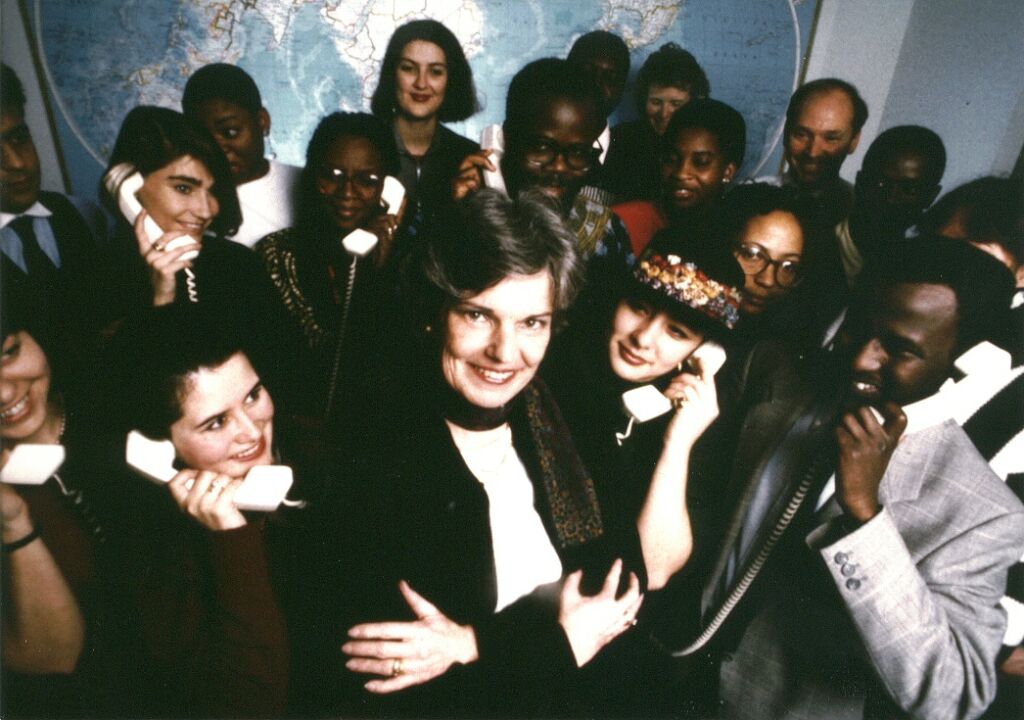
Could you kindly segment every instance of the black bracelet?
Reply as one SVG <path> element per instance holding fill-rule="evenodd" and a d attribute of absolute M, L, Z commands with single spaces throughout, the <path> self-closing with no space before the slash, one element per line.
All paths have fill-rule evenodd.
<path fill-rule="evenodd" d="M 40 530 L 37 525 L 30 533 L 16 541 L 2 544 L 2 549 L 4 553 L 11 553 L 24 547 L 40 537 Z"/>

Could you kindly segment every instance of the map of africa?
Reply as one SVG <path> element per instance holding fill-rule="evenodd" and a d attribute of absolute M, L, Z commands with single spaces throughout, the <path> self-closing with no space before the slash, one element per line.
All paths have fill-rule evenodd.
<path fill-rule="evenodd" d="M 396 26 L 420 17 L 432 17 L 446 24 L 459 37 L 471 63 L 483 110 L 452 129 L 475 138 L 484 125 L 503 120 L 505 91 L 513 74 L 528 61 L 545 56 L 565 56 L 577 36 L 594 29 L 606 29 L 623 36 L 631 50 L 634 75 L 649 54 L 670 40 L 696 55 L 711 80 L 712 95 L 739 108 L 748 125 L 748 149 L 743 175 L 773 172 L 785 106 L 797 80 L 816 4 L 813 0 L 627 0 L 35 0 L 33 15 L 44 66 L 59 110 L 62 147 L 94 158 L 93 174 L 98 178 L 125 114 L 136 104 L 153 104 L 179 109 L 182 89 L 191 72 L 209 62 L 238 63 L 255 78 L 273 119 L 270 147 L 282 161 L 302 166 L 306 144 L 319 118 L 333 110 L 367 110 L 388 40 Z M 634 116 L 632 99 L 626 95 L 613 122 Z"/>

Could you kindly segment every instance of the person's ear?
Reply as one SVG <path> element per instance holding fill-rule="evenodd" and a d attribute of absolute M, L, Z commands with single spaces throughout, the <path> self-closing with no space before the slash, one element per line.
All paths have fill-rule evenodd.
<path fill-rule="evenodd" d="M 737 170 L 737 166 L 734 162 L 730 162 L 726 164 L 723 173 L 723 183 L 730 183 L 733 179 Z"/>
<path fill-rule="evenodd" d="M 268 111 L 262 106 L 256 115 L 256 122 L 261 134 L 265 137 L 269 134 L 271 127 L 271 119 Z"/>
<path fill-rule="evenodd" d="M 855 151 L 858 145 L 861 136 L 861 132 L 859 130 L 853 137 L 850 144 L 847 154 L 852 155 Z"/>

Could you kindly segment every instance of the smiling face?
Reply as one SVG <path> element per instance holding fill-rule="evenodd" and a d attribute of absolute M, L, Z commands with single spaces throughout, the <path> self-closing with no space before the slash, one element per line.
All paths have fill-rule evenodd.
<path fill-rule="evenodd" d="M 648 383 L 672 371 L 691 354 L 703 342 L 704 334 L 675 319 L 666 312 L 657 310 L 646 301 L 631 298 L 619 301 L 614 317 L 608 347 L 610 365 L 613 371 L 620 379 L 635 383 Z"/>
<path fill-rule="evenodd" d="M 37 201 L 40 190 L 41 176 L 38 155 L 29 129 L 25 123 L 23 111 L 18 107 L 4 107 L 0 111 L 0 191 L 0 207 L 4 212 L 17 213 L 24 211 Z"/>
<path fill-rule="evenodd" d="M 567 98 L 553 97 L 541 105 L 532 121 L 526 123 L 513 142 L 518 148 L 512 185 L 514 192 L 533 187 L 558 202 L 565 212 L 569 210 L 596 159 L 593 146 L 602 128 L 594 113 L 588 111 L 587 106 Z M 585 158 L 589 166 L 575 168 L 567 154 L 580 159 Z M 554 148 L 554 153 L 533 151 L 541 148 Z"/>
<path fill-rule="evenodd" d="M 227 158 L 232 176 L 237 186 L 265 176 L 269 169 L 269 163 L 264 157 L 264 137 L 270 130 L 270 118 L 266 110 L 261 108 L 255 115 L 240 105 L 221 99 L 211 99 L 200 103 L 197 109 L 197 118 L 213 136 Z"/>
<path fill-rule="evenodd" d="M 797 219 L 790 212 L 774 211 L 766 215 L 755 216 L 747 222 L 737 241 L 737 247 L 754 248 L 773 262 L 768 263 L 758 272 L 748 273 L 738 253 L 737 258 L 744 270 L 745 276 L 740 312 L 749 316 L 758 316 L 777 303 L 793 290 L 792 286 L 787 287 L 779 282 L 779 264 L 784 262 L 797 263 L 801 261 L 804 244 L 802 229 Z"/>
<path fill-rule="evenodd" d="M 689 91 L 677 87 L 656 85 L 652 84 L 648 91 L 645 106 L 645 116 L 656 134 L 663 135 L 674 113 L 689 102 L 691 98 Z"/>
<path fill-rule="evenodd" d="M 342 135 L 335 139 L 328 148 L 318 175 L 318 189 L 325 202 L 329 214 L 337 228 L 346 233 L 366 225 L 379 208 L 383 177 L 382 159 L 376 147 L 368 139 L 356 136 Z"/>
<path fill-rule="evenodd" d="M 408 43 L 402 51 L 396 69 L 396 104 L 399 112 L 412 119 L 426 119 L 435 117 L 444 101 L 448 80 L 448 70 L 445 54 L 441 47 L 431 42 L 423 40 L 415 40 Z"/>
<path fill-rule="evenodd" d="M 441 360 L 443 375 L 448 385 L 472 405 L 483 408 L 498 408 L 512 400 L 533 378 L 544 356 L 550 339 L 553 307 L 553 280 L 548 270 L 531 275 L 513 275 L 473 297 L 456 303 L 445 315 L 446 335 Z"/>
<path fill-rule="evenodd" d="M 727 162 L 720 149 L 717 137 L 711 132 L 703 128 L 685 128 L 677 134 L 671 147 L 665 155 L 662 164 L 662 175 L 666 204 L 673 212 L 685 213 L 707 206 L 721 196 L 725 181 L 731 180 L 736 170 L 735 163 Z"/>
<path fill-rule="evenodd" d="M 830 90 L 814 94 L 805 100 L 792 125 L 786 128 L 784 144 L 786 159 L 795 178 L 803 186 L 814 187 L 838 178 L 841 165 L 847 156 L 855 151 L 859 140 L 859 133 L 853 130 L 854 107 L 849 97 L 842 90 Z"/>
<path fill-rule="evenodd" d="M 958 304 L 954 291 L 947 286 L 931 284 L 898 284 L 881 290 L 870 307 L 851 317 L 841 337 L 842 344 L 849 355 L 851 375 L 850 398 L 853 404 L 878 406 L 888 399 L 905 406 L 935 393 L 949 375 L 955 355 L 958 323 Z"/>
<path fill-rule="evenodd" d="M 0 435 L 5 443 L 36 442 L 46 424 L 51 373 L 44 351 L 27 332 L 19 331 L 4 337 L 0 367 Z"/>
<path fill-rule="evenodd" d="M 177 232 L 187 234 L 198 242 L 219 211 L 219 203 L 212 190 L 214 179 L 204 164 L 191 156 L 184 155 L 146 176 L 142 186 L 137 194 L 140 201 L 151 217 L 164 232 Z"/>
<path fill-rule="evenodd" d="M 170 427 L 170 435 L 178 457 L 186 467 L 201 470 L 209 470 L 235 477 L 243 477 L 253 466 L 272 464 L 272 451 L 274 404 L 248 359 L 241 353 L 236 353 L 216 368 L 202 368 L 189 376 L 181 392 L 181 417 Z"/>

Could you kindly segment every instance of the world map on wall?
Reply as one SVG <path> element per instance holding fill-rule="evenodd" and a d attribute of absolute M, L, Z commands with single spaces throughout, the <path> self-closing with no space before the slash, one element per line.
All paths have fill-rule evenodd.
<path fill-rule="evenodd" d="M 307 143 L 319 118 L 335 110 L 367 110 L 388 40 L 396 27 L 412 19 L 431 17 L 444 23 L 459 37 L 472 66 L 483 110 L 452 129 L 474 138 L 485 125 L 503 120 L 505 91 L 514 73 L 530 60 L 546 56 L 565 56 L 575 39 L 589 30 L 606 29 L 623 37 L 631 50 L 633 76 L 648 55 L 666 42 L 674 41 L 694 54 L 710 76 L 713 96 L 738 108 L 748 124 L 748 150 L 743 175 L 772 172 L 785 108 L 798 77 L 817 3 L 809 0 L 586 0 L 37 0 L 34 7 L 35 30 L 48 80 L 67 129 L 62 143 L 78 142 L 99 165 L 104 165 L 124 115 L 138 103 L 178 108 L 185 81 L 194 70 L 210 62 L 234 62 L 254 76 L 272 117 L 271 148 L 282 161 L 302 165 Z M 614 121 L 633 117 L 632 102 L 627 94 Z"/>

